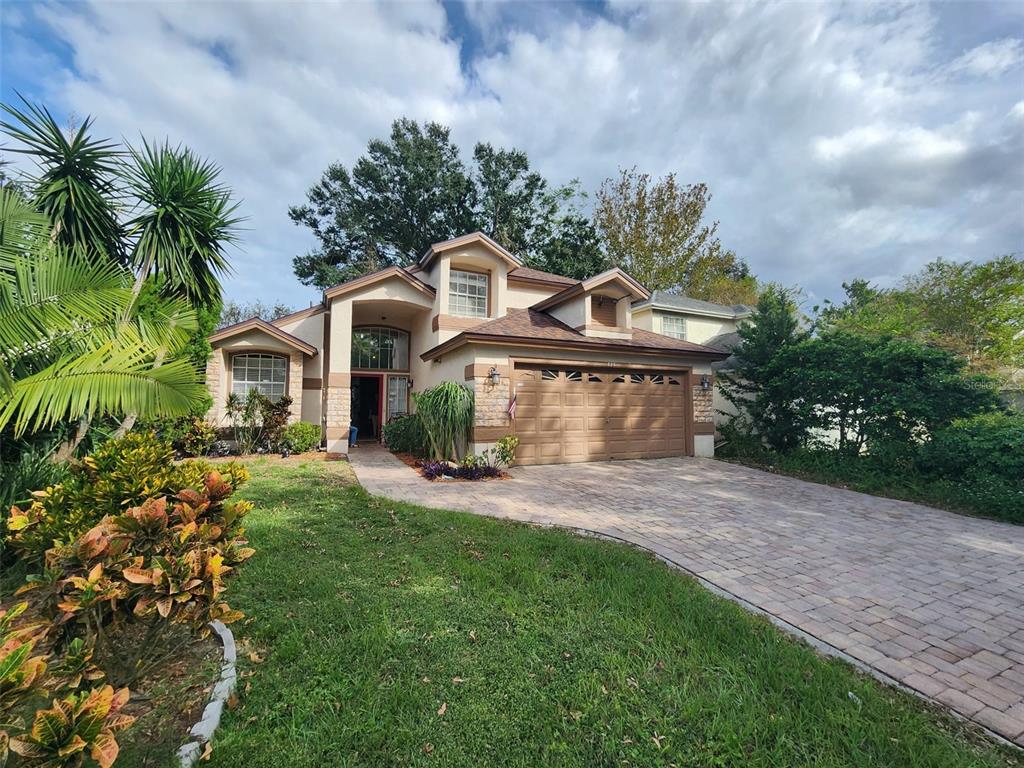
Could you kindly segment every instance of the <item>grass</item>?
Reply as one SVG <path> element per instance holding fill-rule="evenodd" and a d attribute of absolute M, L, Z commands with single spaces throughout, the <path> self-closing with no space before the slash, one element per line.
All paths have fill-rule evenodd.
<path fill-rule="evenodd" d="M 1015 484 L 996 476 L 988 475 L 976 479 L 962 478 L 958 481 L 925 476 L 911 466 L 889 467 L 885 461 L 869 456 L 845 456 L 835 451 L 800 449 L 787 454 L 771 453 L 762 450 L 734 455 L 719 454 L 715 458 L 822 484 L 844 488 L 868 494 L 918 503 L 966 515 L 986 518 L 1024 526 L 1024 480 Z"/>
<path fill-rule="evenodd" d="M 253 481 L 242 493 L 257 504 L 248 521 L 249 538 L 259 551 L 233 582 L 227 598 L 251 618 L 233 627 L 241 646 L 242 679 L 239 705 L 225 715 L 209 765 L 254 768 L 344 766 L 651 766 L 817 768 L 836 766 L 1005 766 L 1018 760 L 943 714 L 794 642 L 777 629 L 631 547 L 466 514 L 425 509 L 373 498 L 348 481 L 346 464 L 253 462 Z"/>

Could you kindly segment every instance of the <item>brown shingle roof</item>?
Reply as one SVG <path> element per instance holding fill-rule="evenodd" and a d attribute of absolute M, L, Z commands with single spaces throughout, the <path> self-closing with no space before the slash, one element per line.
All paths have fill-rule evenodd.
<path fill-rule="evenodd" d="M 548 314 L 530 309 L 510 309 L 507 315 L 465 331 L 420 355 L 422 359 L 429 360 L 463 344 L 475 341 L 495 341 L 506 340 L 512 343 L 528 345 L 532 342 L 578 347 L 670 355 L 674 353 L 724 359 L 729 355 L 716 349 L 640 329 L 633 328 L 631 339 L 621 339 L 586 336 Z"/>
<path fill-rule="evenodd" d="M 527 267 L 516 267 L 508 272 L 508 277 L 556 283 L 567 286 L 575 284 L 579 281 L 563 276 L 548 272 Z"/>

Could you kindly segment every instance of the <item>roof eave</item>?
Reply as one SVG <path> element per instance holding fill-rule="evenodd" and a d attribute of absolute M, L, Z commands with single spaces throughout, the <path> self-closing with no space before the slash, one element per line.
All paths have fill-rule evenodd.
<path fill-rule="evenodd" d="M 515 346 L 549 346 L 586 351 L 600 350 L 663 357 L 697 357 L 713 360 L 723 360 L 729 357 L 730 353 L 707 348 L 696 350 L 689 350 L 608 343 L 583 342 L 568 340 L 520 336 L 501 336 L 463 332 L 445 342 L 419 355 L 423 361 L 430 361 L 469 343 L 509 344 Z"/>
<path fill-rule="evenodd" d="M 719 312 L 708 310 L 680 307 L 667 304 L 657 303 L 651 300 L 647 300 L 633 306 L 633 311 L 645 309 L 653 309 L 681 313 L 685 313 L 703 316 L 737 320 L 748 318 L 753 314 L 752 311 L 740 312 Z"/>
<path fill-rule="evenodd" d="M 257 317 L 253 317 L 222 329 L 208 336 L 207 340 L 212 344 L 226 340 L 234 336 L 254 331 L 261 331 L 274 338 L 312 357 L 318 354 L 317 348 L 277 327 Z"/>

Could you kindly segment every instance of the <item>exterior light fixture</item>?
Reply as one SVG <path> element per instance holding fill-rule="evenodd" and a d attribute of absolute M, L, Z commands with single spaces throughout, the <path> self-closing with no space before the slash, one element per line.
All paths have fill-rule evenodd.
<path fill-rule="evenodd" d="M 711 385 L 709 377 L 706 374 L 701 377 L 701 385 L 704 390 L 709 389 Z"/>
<path fill-rule="evenodd" d="M 495 365 L 491 367 L 488 373 L 488 377 L 490 380 L 491 384 L 497 386 L 500 382 L 500 374 Z"/>

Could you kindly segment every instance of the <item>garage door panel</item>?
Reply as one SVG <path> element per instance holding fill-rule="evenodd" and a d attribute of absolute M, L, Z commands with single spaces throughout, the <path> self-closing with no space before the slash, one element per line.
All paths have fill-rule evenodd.
<path fill-rule="evenodd" d="M 688 446 L 685 418 L 687 413 L 685 374 L 629 371 L 589 371 L 584 368 L 515 369 L 517 403 L 516 434 L 521 439 L 516 461 L 523 464 L 572 462 L 615 458 L 620 459 L 680 455 L 686 453 Z M 681 383 L 672 386 L 673 379 Z"/>

